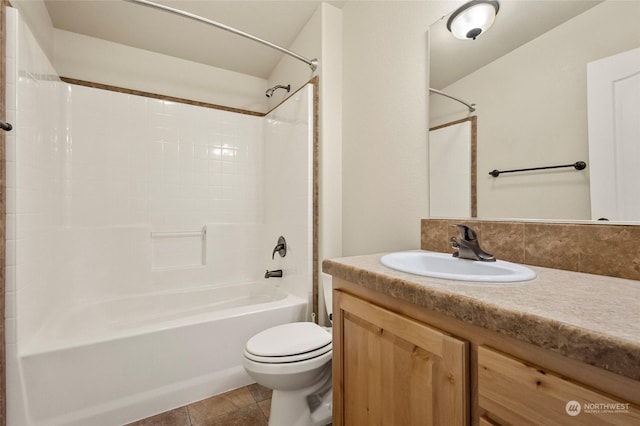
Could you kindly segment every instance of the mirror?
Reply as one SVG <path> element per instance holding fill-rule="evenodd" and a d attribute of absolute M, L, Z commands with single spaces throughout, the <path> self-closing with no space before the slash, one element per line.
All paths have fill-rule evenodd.
<path fill-rule="evenodd" d="M 562 220 L 592 220 L 591 195 L 592 162 L 599 159 L 589 157 L 587 91 L 587 63 L 640 47 L 640 1 L 526 1 L 502 0 L 494 25 L 475 40 L 457 40 L 446 29 L 447 16 L 431 25 L 429 32 L 430 48 L 430 86 L 477 106 L 477 111 L 471 112 L 462 104 L 435 94 L 430 95 L 430 128 L 471 116 L 477 116 L 477 212 L 479 218 L 545 219 Z M 587 162 L 587 169 L 562 168 L 501 175 L 497 178 L 489 175 L 489 171 L 572 164 L 578 161 Z M 632 220 L 640 221 L 640 215 Z"/>

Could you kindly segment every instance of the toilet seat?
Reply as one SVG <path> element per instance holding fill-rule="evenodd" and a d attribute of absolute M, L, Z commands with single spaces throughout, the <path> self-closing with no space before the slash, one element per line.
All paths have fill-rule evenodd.
<path fill-rule="evenodd" d="M 269 363 L 285 363 L 298 362 L 315 358 L 332 351 L 331 334 L 324 328 L 312 322 L 298 322 L 276 326 L 258 333 L 247 342 L 245 349 L 245 357 L 256 362 Z"/>
<path fill-rule="evenodd" d="M 332 351 L 332 344 L 330 343 L 323 347 L 315 350 L 299 354 L 284 356 L 268 357 L 270 356 L 261 356 L 253 354 L 245 350 L 245 357 L 252 360 L 257 362 L 268 363 L 287 363 L 298 362 L 307 360 L 315 358 L 324 354 L 328 352 Z"/>

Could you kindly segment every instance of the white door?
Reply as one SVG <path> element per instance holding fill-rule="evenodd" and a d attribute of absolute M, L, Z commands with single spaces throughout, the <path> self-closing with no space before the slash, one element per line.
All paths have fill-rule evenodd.
<path fill-rule="evenodd" d="M 589 157 L 591 198 L 591 214 L 593 219 L 606 218 L 610 220 L 627 221 L 640 221 L 640 48 L 638 48 L 587 64 Z"/>
<path fill-rule="evenodd" d="M 467 218 L 471 216 L 471 120 L 458 123 L 429 131 L 429 195 L 430 217 L 435 218 L 440 217 Z"/>

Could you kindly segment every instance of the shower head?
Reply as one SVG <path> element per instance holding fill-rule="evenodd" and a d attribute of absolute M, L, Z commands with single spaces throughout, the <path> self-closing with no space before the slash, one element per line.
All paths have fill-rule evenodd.
<path fill-rule="evenodd" d="M 277 85 L 273 87 L 268 89 L 267 89 L 265 93 L 266 97 L 270 98 L 276 90 L 282 88 L 282 89 L 286 89 L 287 93 L 290 92 L 290 85 L 285 86 L 281 85 Z"/>

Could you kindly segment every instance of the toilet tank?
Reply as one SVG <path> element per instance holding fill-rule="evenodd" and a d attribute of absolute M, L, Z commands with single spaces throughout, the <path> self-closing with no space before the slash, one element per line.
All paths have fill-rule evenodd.
<path fill-rule="evenodd" d="M 332 276 L 325 273 L 321 273 L 321 283 L 324 299 L 325 305 L 325 309 L 327 313 L 329 320 L 332 321 Z"/>

